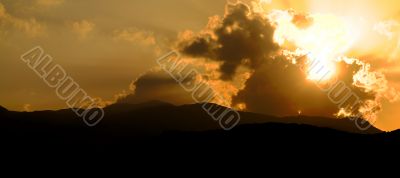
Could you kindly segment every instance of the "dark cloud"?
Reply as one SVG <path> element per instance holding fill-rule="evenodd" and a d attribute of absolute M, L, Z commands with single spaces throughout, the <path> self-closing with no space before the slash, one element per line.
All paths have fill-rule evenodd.
<path fill-rule="evenodd" d="M 305 72 L 298 66 L 291 63 L 283 57 L 280 56 L 266 62 L 258 69 L 246 83 L 246 87 L 234 98 L 234 104 L 245 103 L 248 111 L 276 115 L 297 115 L 299 110 L 306 115 L 331 116 L 339 111 L 338 105 L 329 100 L 327 91 L 322 91 L 318 84 L 313 81 L 308 80 Z M 339 62 L 338 67 L 341 73 L 334 82 L 343 81 L 361 100 L 372 99 L 374 98 L 374 94 L 364 92 L 359 88 L 353 86 L 353 73 L 359 70 L 359 66 L 355 65 L 349 65 Z"/>
<path fill-rule="evenodd" d="M 248 111 L 276 115 L 297 115 L 299 110 L 310 112 L 308 114 L 325 115 L 329 112 L 330 116 L 338 110 L 328 99 L 324 93 L 320 91 L 318 87 L 311 82 L 307 81 L 304 73 L 299 68 L 283 58 L 278 58 L 264 63 L 262 67 L 254 73 L 252 77 L 247 81 L 245 89 L 240 92 L 234 99 L 234 103 L 245 103 Z"/>
<path fill-rule="evenodd" d="M 243 64 L 250 68 L 255 69 L 275 51 L 279 48 L 278 47 L 273 40 L 274 29 L 266 18 L 263 17 L 259 14 L 252 12 L 247 5 L 239 3 L 234 5 L 230 4 L 226 6 L 226 13 L 223 19 L 217 24 L 216 24 L 214 29 L 208 29 L 212 32 L 201 35 L 190 41 L 185 41 L 180 44 L 181 50 L 184 54 L 194 57 L 203 57 L 222 62 L 220 69 L 222 73 L 221 79 L 226 80 L 231 80 L 235 74 L 238 67 Z"/>
<path fill-rule="evenodd" d="M 129 103 L 133 104 L 145 102 L 153 100 L 159 100 L 169 102 L 173 104 L 178 104 L 176 105 L 193 103 L 190 93 L 186 92 L 178 83 L 167 74 L 163 70 L 158 72 L 150 72 L 146 74 L 141 77 L 134 83 L 135 89 L 134 94 L 129 95 L 123 98 L 118 101 L 120 103 Z"/>
<path fill-rule="evenodd" d="M 224 81 L 232 81 L 238 71 L 239 66 L 244 65 L 252 69 L 253 73 L 245 84 L 233 98 L 232 107 L 245 103 L 247 111 L 275 115 L 296 115 L 301 110 L 303 114 L 310 115 L 331 116 L 339 111 L 338 105 L 329 100 L 327 92 L 322 91 L 316 83 L 307 79 L 307 75 L 300 66 L 294 64 L 280 53 L 280 48 L 273 42 L 274 29 L 267 19 L 249 10 L 247 6 L 241 3 L 227 6 L 226 14 L 221 21 L 210 21 L 215 28 L 204 30 L 209 31 L 186 41 L 180 41 L 181 52 L 195 60 L 201 60 L 197 58 L 205 58 L 209 60 L 222 62 L 219 70 L 222 74 L 220 79 Z M 150 73 L 140 78 L 135 84 L 137 88 L 135 93 L 120 101 L 129 102 L 142 102 L 148 100 L 161 100 L 178 104 L 193 103 L 189 93 L 184 91 L 178 83 L 162 72 Z M 367 93 L 353 85 L 353 76 L 362 66 L 355 64 L 349 65 L 342 62 L 337 65 L 339 72 L 336 81 L 342 81 L 363 101 L 374 98 L 374 93 Z M 301 28 L 305 28 L 313 22 L 308 16 L 299 14 L 292 20 Z M 307 61 L 303 59 L 298 59 L 298 65 Z"/>

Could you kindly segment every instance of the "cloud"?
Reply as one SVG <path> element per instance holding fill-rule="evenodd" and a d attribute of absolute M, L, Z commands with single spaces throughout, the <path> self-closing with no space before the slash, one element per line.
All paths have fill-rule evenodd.
<path fill-rule="evenodd" d="M 163 71 L 159 70 L 153 70 L 144 74 L 132 83 L 133 94 L 128 95 L 119 99 L 118 102 L 121 103 L 139 103 L 148 101 L 153 100 L 157 100 L 166 101 L 177 105 L 193 103 L 194 102 L 191 97 L 191 94 L 185 91 L 176 81 Z"/>
<path fill-rule="evenodd" d="M 23 107 L 23 111 L 27 112 L 31 112 L 32 111 L 31 106 L 32 108 L 31 104 L 24 104 Z"/>
<path fill-rule="evenodd" d="M 255 13 L 246 5 L 241 3 L 237 4 L 227 4 L 225 16 L 221 19 L 215 18 L 211 18 L 207 29 L 204 30 L 202 34 L 196 36 L 192 39 L 182 41 L 179 46 L 183 54 L 193 57 L 203 57 L 212 60 L 222 62 L 219 70 L 222 72 L 221 80 L 231 80 L 234 76 L 240 66 L 245 66 L 255 70 L 262 62 L 270 57 L 278 48 L 277 44 L 273 40 L 274 29 L 266 18 L 264 18 L 261 14 Z"/>
<path fill-rule="evenodd" d="M 233 81 L 224 81 L 220 79 L 221 74 L 218 70 L 219 64 L 216 62 L 210 62 L 203 59 L 181 58 L 174 62 L 178 62 L 183 71 L 195 71 L 191 77 L 185 77 L 184 81 L 180 82 L 177 81 L 164 71 L 157 67 L 144 74 L 132 83 L 131 86 L 133 92 L 129 95 L 119 100 L 119 102 L 132 103 L 136 103 L 151 100 L 161 100 L 176 104 L 183 104 L 194 103 L 195 101 L 191 95 L 196 92 L 185 90 L 180 83 L 207 87 L 211 88 L 214 97 L 206 102 L 213 102 L 225 106 L 230 107 L 232 102 L 232 96 L 237 94 L 240 88 L 248 78 L 249 74 L 244 72 L 234 78 Z M 183 75 L 180 68 L 172 72 L 174 76 Z"/>
<path fill-rule="evenodd" d="M 6 11 L 4 5 L 0 3 L 0 18 L 4 18 L 6 15 Z"/>
<path fill-rule="evenodd" d="M 387 41 L 384 41 L 386 45 L 385 56 L 389 62 L 396 60 L 400 57 L 400 24 L 398 21 L 394 20 L 387 20 L 385 21 L 379 22 L 375 24 L 373 30 L 377 32 L 379 34 L 387 38 Z"/>
<path fill-rule="evenodd" d="M 293 48 L 286 49 L 287 46 L 279 46 L 274 39 L 278 26 L 266 16 L 268 12 L 255 12 L 246 5 L 241 3 L 227 5 L 224 16 L 211 16 L 206 27 L 198 33 L 188 30 L 180 33 L 176 45 L 177 49 L 184 54 L 184 60 L 200 72 L 197 82 L 205 82 L 226 99 L 228 106 L 245 109 L 249 111 L 280 115 L 288 115 L 297 114 L 300 109 L 303 114 L 318 115 L 331 115 L 339 110 L 327 98 L 326 93 L 322 92 L 308 80 L 306 74 L 302 73 L 287 56 L 282 55 L 282 50 L 292 50 Z M 132 76 L 145 70 L 155 63 L 155 59 L 141 55 L 132 56 L 132 44 L 139 44 L 147 46 L 157 44 L 153 31 L 159 35 L 157 27 L 151 30 L 150 26 L 143 25 L 139 28 L 131 27 L 132 23 L 142 24 L 137 21 L 132 22 L 129 15 L 124 21 L 112 22 L 116 16 L 110 17 L 111 22 L 95 24 L 84 18 L 93 11 L 78 12 L 72 17 L 61 12 L 69 12 L 73 9 L 65 9 L 58 14 L 58 8 L 51 17 L 44 17 L 40 13 L 36 16 L 40 21 L 29 17 L 29 13 L 21 15 L 17 13 L 12 15 L 8 13 L 6 8 L 0 2 L 0 29 L 4 28 L 22 31 L 30 36 L 37 36 L 43 33 L 45 28 L 41 21 L 48 23 L 50 28 L 54 28 L 54 33 L 50 34 L 53 40 L 50 44 L 61 41 L 66 42 L 73 41 L 71 50 L 77 51 L 84 56 L 81 61 L 92 61 L 98 66 L 100 60 L 110 59 L 107 67 L 115 65 L 115 60 L 126 60 L 118 63 L 125 66 L 131 62 L 135 67 L 129 69 L 120 67 L 109 73 L 118 73 L 125 69 L 128 77 L 124 82 L 128 82 Z M 163 100 L 177 104 L 193 103 L 190 93 L 183 91 L 179 84 L 161 70 L 148 72 L 133 82 L 135 89 L 123 92 L 115 96 L 113 101 L 98 101 L 109 105 L 117 100 L 134 103 L 150 100 Z M 374 71 L 373 65 L 367 68 L 367 63 L 357 60 L 350 59 L 346 62 L 342 59 L 343 71 L 349 71 L 340 78 L 362 97 L 363 101 L 371 105 L 378 105 L 383 99 L 396 98 L 396 92 L 390 88 L 387 79 L 394 79 L 396 75 L 385 77 L 381 73 Z M 78 40 L 69 40 L 70 36 L 61 36 L 58 22 L 68 21 L 68 18 L 79 19 L 85 19 L 68 24 L 68 28 L 63 30 L 73 31 L 81 39 L 91 37 L 98 39 L 98 43 L 83 47 L 76 45 Z M 313 18 L 313 14 L 302 14 L 291 11 L 288 22 L 297 29 L 304 30 L 325 19 Z M 394 23 L 383 23 L 375 29 L 386 37 L 392 37 L 393 41 L 398 42 L 398 35 Z M 63 1 L 38 0 L 34 1 L 48 7 L 61 5 Z M 113 51 L 112 56 L 103 55 L 98 49 L 108 49 L 101 52 Z M 110 93 L 118 92 L 119 88 L 111 92 L 98 94 L 104 98 Z M 57 56 L 71 59 L 70 55 L 64 53 Z M 93 33 L 96 29 L 102 29 L 104 33 Z M 116 77 L 106 82 L 114 83 Z M 143 67 L 142 63 L 154 63 Z M 316 38 L 323 44 L 327 41 Z M 122 82 L 118 88 L 127 84 Z M 138 51 L 144 51 L 141 45 Z M 100 90 L 96 85 L 93 90 Z M 95 51 L 95 56 L 90 52 Z M 9 10 L 14 13 L 14 9 Z M 95 76 L 101 78 L 105 76 Z M 167 23 L 168 27 L 172 25 Z"/>
<path fill-rule="evenodd" d="M 307 61 L 318 61 L 324 64 L 329 70 L 331 67 L 335 74 L 330 76 L 336 76 L 339 81 L 344 80 L 338 76 L 346 78 L 345 86 L 350 87 L 352 91 L 357 93 L 360 98 L 360 104 L 354 107 L 345 109 L 339 108 L 342 111 L 349 109 L 348 115 L 354 115 L 361 113 L 367 119 L 371 121 L 376 121 L 378 112 L 382 111 L 382 103 L 387 100 L 392 102 L 398 99 L 398 92 L 391 86 L 383 73 L 372 67 L 372 65 L 360 59 L 346 57 L 346 53 L 354 44 L 357 39 L 357 35 L 354 31 L 353 26 L 349 25 L 339 18 L 330 14 L 313 14 L 309 16 L 313 23 L 308 27 L 305 28 L 296 24 L 296 14 L 291 11 L 283 11 L 275 10 L 269 15 L 272 20 L 277 26 L 275 34 L 282 47 L 289 51 L 296 53 L 303 50 L 303 54 L 297 54 L 297 57 L 307 54 Z M 352 67 L 353 70 L 345 76 L 341 75 L 343 71 L 335 66 L 340 64 Z M 292 63 L 301 64 L 301 60 L 291 59 Z M 311 65 L 306 64 L 305 67 L 309 69 Z M 314 77 L 319 75 L 311 75 Z M 308 77 L 310 79 L 310 74 Z"/>
<path fill-rule="evenodd" d="M 249 80 L 245 84 L 246 87 L 237 94 L 234 98 L 233 105 L 244 103 L 248 111 L 267 114 L 278 115 L 297 115 L 300 110 L 302 114 L 308 115 L 331 116 L 337 113 L 340 108 L 328 98 L 328 92 L 321 90 L 321 86 L 317 83 L 307 79 L 307 74 L 299 64 L 293 64 L 291 60 L 288 60 L 287 56 L 275 56 L 274 59 L 267 61 L 257 70 L 253 74 Z M 332 80 L 332 85 L 337 84 L 334 82 L 343 82 L 363 101 L 375 99 L 375 93 L 370 92 L 366 92 L 362 89 L 353 85 L 353 76 L 355 72 L 359 71 L 360 67 L 357 65 L 352 65 L 342 62 L 337 65 L 340 69 L 341 73 L 336 79 Z"/>
<path fill-rule="evenodd" d="M 293 12 L 294 13 L 293 16 L 292 23 L 298 27 L 298 28 L 302 28 L 302 29 L 310 27 L 313 23 L 313 18 L 306 14 L 299 13 Z"/>
<path fill-rule="evenodd" d="M 80 20 L 82 21 L 77 21 L 72 23 L 71 27 L 72 31 L 78 35 L 79 37 L 79 38 L 83 39 L 87 37 L 92 32 L 95 27 L 95 24 L 92 22 L 85 20 Z"/>
<path fill-rule="evenodd" d="M 322 92 L 315 84 L 307 80 L 307 76 L 286 56 L 282 55 L 282 49 L 274 41 L 274 28 L 268 20 L 257 13 L 251 11 L 245 4 L 227 4 L 225 17 L 221 18 L 216 16 L 211 17 L 206 28 L 198 35 L 190 31 L 184 31 L 179 36 L 178 47 L 186 57 L 183 59 L 201 72 L 199 78 L 213 88 L 216 93 L 225 97 L 228 106 L 260 113 L 282 115 L 296 114 L 302 109 L 304 114 L 319 115 L 333 115 L 338 111 L 338 107 L 329 100 L 326 93 Z M 151 77 L 147 75 L 139 79 L 135 84 L 141 90 L 130 96 L 130 100 L 158 99 L 155 95 L 149 93 L 164 93 L 172 98 L 158 96 L 166 101 L 175 102 L 173 98 L 180 98 L 178 94 L 187 95 L 187 93 L 177 92 L 170 92 L 180 90 L 176 82 L 167 77 L 162 78 L 153 76 Z M 363 99 L 374 99 L 371 95 L 358 87 L 352 86 L 353 80 L 353 75 L 360 67 L 356 65 L 349 67 L 343 67 L 341 80 L 345 80 Z M 291 22 L 299 28 L 306 28 L 314 22 L 309 16 L 293 12 L 292 15 L 296 16 Z M 193 102 L 191 99 L 186 102 Z"/>
<path fill-rule="evenodd" d="M 6 31 L 10 30 L 8 29 L 13 29 L 18 30 L 23 32 L 30 37 L 36 37 L 44 33 L 45 29 L 45 26 L 38 22 L 35 18 L 25 19 L 17 17 L 14 16 L 8 13 L 5 7 L 1 2 L 0 4 L 0 28 L 4 29 Z"/>
<path fill-rule="evenodd" d="M 325 40 L 319 39 L 315 41 L 303 41 L 305 34 L 315 36 L 328 33 L 335 32 L 325 28 L 327 22 L 323 20 L 329 20 L 334 24 L 338 25 L 339 30 L 346 32 L 346 26 L 342 25 L 335 17 L 322 15 L 314 16 L 288 11 L 273 12 L 272 18 L 280 17 L 287 21 L 286 26 L 282 25 L 278 18 L 278 23 L 273 22 L 280 30 L 278 34 L 288 38 L 281 38 L 287 43 L 280 43 L 280 47 L 274 42 L 275 29 L 268 20 L 249 10 L 247 5 L 240 4 L 228 5 L 224 18 L 220 19 L 214 17 L 210 19 L 209 26 L 197 36 L 192 33 L 186 32 L 182 34 L 182 40 L 179 45 L 183 53 L 194 58 L 204 58 L 221 63 L 219 70 L 222 74 L 220 79 L 227 81 L 232 80 L 236 75 L 239 67 L 248 67 L 251 74 L 247 81 L 242 86 L 236 88 L 238 92 L 231 94 L 232 101 L 230 106 L 239 106 L 253 112 L 259 112 L 267 114 L 286 115 L 295 115 L 301 109 L 303 114 L 316 115 L 325 115 L 329 116 L 346 111 L 352 115 L 362 113 L 364 117 L 372 121 L 376 119 L 378 112 L 382 110 L 382 104 L 384 100 L 394 101 L 398 99 L 399 94 L 394 88 L 390 87 L 386 78 L 382 73 L 373 70 L 369 64 L 357 59 L 340 57 L 348 42 L 350 36 L 346 33 L 338 33 L 343 35 Z M 304 61 L 294 60 L 284 54 L 284 51 L 297 49 L 294 53 L 298 50 L 308 50 L 308 47 L 317 47 L 309 49 L 318 54 L 323 51 L 324 47 L 331 48 L 336 50 L 323 57 L 339 71 L 331 81 L 342 83 L 359 99 L 360 103 L 351 107 L 347 105 L 352 103 L 344 103 L 340 105 L 328 98 L 329 93 L 325 92 L 315 83 L 310 78 L 310 73 L 303 71 L 299 65 L 306 66 L 313 57 L 308 55 Z M 308 27 L 311 31 L 320 30 L 316 33 L 307 34 Z M 296 38 L 289 37 L 294 34 Z"/>
<path fill-rule="evenodd" d="M 262 4 L 268 4 L 272 3 L 272 0 L 260 0 L 259 2 Z"/>
<path fill-rule="evenodd" d="M 318 83 L 309 79 L 309 74 L 304 66 L 309 65 L 311 57 L 292 59 L 301 56 L 296 49 L 296 43 L 291 43 L 289 48 L 288 43 L 276 44 L 274 37 L 276 30 L 274 25 L 278 25 L 256 12 L 250 10 L 245 4 L 227 4 L 225 16 L 221 18 L 217 16 L 210 17 L 207 27 L 198 34 L 191 31 L 180 32 L 177 48 L 184 54 L 184 61 L 200 72 L 197 79 L 208 84 L 218 94 L 224 96 L 227 102 L 226 106 L 247 110 L 253 112 L 278 115 L 297 115 L 299 111 L 307 115 L 316 115 L 331 116 L 345 113 L 354 115 L 360 112 L 368 119 L 376 119 L 378 113 L 382 108 L 381 104 L 383 100 L 394 100 L 399 97 L 397 91 L 390 87 L 385 76 L 381 73 L 373 70 L 369 64 L 358 59 L 342 57 L 333 60 L 338 72 L 333 79 L 329 80 L 328 84 L 335 85 L 342 82 L 360 100 L 361 104 L 348 107 L 350 103 L 336 104 L 328 96 L 330 92 L 323 91 Z M 176 81 L 159 71 L 155 73 L 150 73 L 140 78 L 134 83 L 137 88 L 134 94 L 130 95 L 123 100 L 126 102 L 160 99 L 178 104 L 191 103 L 190 93 L 183 91 Z M 322 21 L 323 16 L 316 20 L 310 15 L 297 13 L 293 11 L 284 11 L 289 16 L 287 23 L 301 36 L 302 32 Z M 328 41 L 327 44 L 338 44 L 334 41 Z M 211 101 L 219 104 L 218 101 Z"/>
<path fill-rule="evenodd" d="M 379 22 L 375 24 L 373 29 L 380 34 L 385 36 L 389 39 L 392 39 L 397 31 L 399 31 L 400 25 L 397 21 L 393 20 L 387 20 L 389 21 L 385 21 Z"/>
<path fill-rule="evenodd" d="M 48 7 L 57 6 L 58 6 L 64 3 L 66 1 L 64 0 L 36 0 L 36 3 L 39 5 Z"/>
<path fill-rule="evenodd" d="M 153 32 L 148 31 L 140 30 L 136 28 L 126 28 L 128 29 L 115 30 L 114 33 L 114 39 L 117 40 L 127 41 L 128 42 L 141 44 L 146 45 L 155 45 L 156 41 L 155 36 L 154 38 Z"/>

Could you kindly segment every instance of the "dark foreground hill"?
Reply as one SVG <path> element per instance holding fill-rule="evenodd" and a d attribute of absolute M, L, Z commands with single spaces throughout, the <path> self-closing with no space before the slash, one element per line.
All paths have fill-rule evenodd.
<path fill-rule="evenodd" d="M 220 128 L 218 123 L 211 118 L 202 108 L 200 104 L 178 106 L 154 101 L 141 104 L 114 104 L 104 109 L 105 117 L 96 127 L 89 127 L 69 109 L 54 111 L 20 112 L 15 112 L 4 110 L 0 110 L 0 138 L 3 145 L 2 149 L 14 152 L 21 149 L 36 152 L 54 152 L 59 153 L 80 152 L 84 150 L 93 150 L 99 152 L 130 152 L 135 149 L 149 147 L 160 149 L 171 147 L 192 146 L 196 148 L 203 147 L 213 148 L 214 145 L 225 146 L 242 146 L 267 149 L 276 148 L 306 147 L 325 146 L 330 147 L 342 145 L 359 147 L 397 145 L 400 141 L 398 132 L 384 133 L 374 127 L 366 131 L 360 131 L 350 119 L 335 119 L 331 118 L 299 116 L 291 117 L 277 117 L 251 113 L 240 112 L 241 120 L 239 125 L 230 131 L 225 131 Z"/>
<path fill-rule="evenodd" d="M 0 113 L 6 112 L 9 111 L 5 108 L 1 106 L 0 107 Z"/>

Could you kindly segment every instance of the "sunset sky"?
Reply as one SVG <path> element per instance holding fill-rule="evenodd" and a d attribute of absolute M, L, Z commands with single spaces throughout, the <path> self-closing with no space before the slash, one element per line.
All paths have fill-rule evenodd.
<path fill-rule="evenodd" d="M 334 72 L 324 80 L 329 81 L 336 77 L 346 82 L 362 100 L 366 104 L 378 106 L 380 110 L 372 113 L 377 119 L 374 125 L 380 129 L 388 131 L 400 128 L 400 96 L 400 2 L 391 0 L 242 0 L 240 4 L 236 1 L 216 0 L 122 0 L 109 1 L 87 0 L 0 0 L 0 84 L 0 105 L 12 110 L 21 111 L 50 110 L 66 108 L 65 102 L 59 99 L 52 88 L 48 87 L 37 75 L 20 60 L 21 55 L 36 46 L 40 46 L 91 96 L 106 104 L 122 101 L 136 103 L 152 100 L 161 100 L 176 104 L 186 104 L 194 102 L 189 95 L 174 81 L 158 67 L 156 59 L 173 49 L 180 51 L 184 60 L 203 73 L 201 77 L 217 92 L 228 100 L 228 106 L 245 111 L 284 116 L 299 114 L 329 116 L 340 115 L 340 108 L 328 100 L 327 95 L 315 86 L 316 79 L 321 78 L 318 74 L 302 73 L 297 67 L 299 56 L 307 54 L 310 59 L 314 57 L 322 61 Z"/>

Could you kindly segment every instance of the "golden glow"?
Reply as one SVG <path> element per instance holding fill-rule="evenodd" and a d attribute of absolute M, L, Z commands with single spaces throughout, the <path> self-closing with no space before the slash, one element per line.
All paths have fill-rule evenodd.
<path fill-rule="evenodd" d="M 70 74 L 80 74 L 73 77 L 92 95 L 100 97 L 105 101 L 113 100 L 115 93 L 120 93 L 134 79 L 147 72 L 155 66 L 155 60 L 172 46 L 177 33 L 181 33 L 180 39 L 191 39 L 196 33 L 185 33 L 203 29 L 209 17 L 210 22 L 206 29 L 215 29 L 223 15 L 226 1 L 213 1 L 193 0 L 186 3 L 180 1 L 159 1 L 156 7 L 152 1 L 96 1 L 36 0 L 31 3 L 24 3 L 9 1 L 0 1 L 0 49 L 2 56 L 0 68 L 2 72 L 0 79 L 2 83 L 0 97 L 1 105 L 11 110 L 28 110 L 61 109 L 66 105 L 53 95 L 49 95 L 50 89 L 44 88 L 42 82 L 17 60 L 23 52 L 35 45 L 40 44 L 58 61 L 67 67 Z M 391 130 L 400 128 L 400 120 L 393 116 L 399 113 L 400 102 L 392 104 L 388 101 L 397 101 L 400 96 L 397 91 L 400 87 L 400 1 L 389 0 L 261 0 L 240 0 L 253 6 L 256 11 L 268 16 L 277 28 L 275 40 L 286 50 L 294 54 L 291 60 L 295 65 L 297 57 L 307 54 L 308 66 L 304 66 L 308 73 L 308 79 L 314 82 L 328 80 L 341 72 L 335 67 L 338 61 L 363 67 L 353 75 L 354 83 L 352 87 L 360 88 L 364 91 L 378 91 L 379 95 L 371 105 L 367 103 L 364 110 L 378 103 L 382 104 L 382 111 L 377 125 L 380 129 Z M 218 69 L 218 65 L 205 66 L 201 64 L 192 64 L 204 70 L 211 79 L 209 85 L 226 96 L 236 95 L 239 90 L 243 89 L 250 74 L 244 74 L 236 79 L 234 85 L 218 80 L 218 72 L 210 72 Z M 308 28 L 299 28 L 292 23 L 294 12 L 308 13 L 313 21 Z M 321 61 L 320 64 L 328 66 L 325 71 L 317 73 L 319 67 L 312 67 L 313 61 Z M 133 91 L 135 87 L 132 82 L 132 88 L 121 94 L 123 96 Z M 83 6 L 92 7 L 94 1 L 94 8 L 78 8 Z M 305 115 L 308 109 L 300 108 Z M 331 70 L 335 72 L 325 75 L 325 72 Z M 343 109 L 340 113 L 350 113 Z M 106 16 L 102 10 L 107 10 Z M 237 107 L 244 108 L 245 104 Z M 381 98 L 388 99 L 381 102 Z M 242 74 L 245 70 L 237 72 Z M 71 18 L 71 13 L 76 14 Z"/>
<path fill-rule="evenodd" d="M 370 121 L 376 120 L 383 101 L 387 101 L 394 102 L 398 101 L 400 95 L 398 91 L 390 85 L 384 73 L 372 69 L 370 61 L 346 57 L 351 55 L 360 56 L 373 56 L 384 59 L 389 62 L 393 62 L 397 57 L 400 42 L 400 24 L 396 21 L 387 21 L 374 18 L 370 18 L 372 13 L 364 8 L 365 4 L 358 9 L 353 11 L 343 8 L 333 8 L 328 5 L 330 3 L 317 3 L 313 1 L 309 1 L 310 9 L 307 11 L 312 14 L 306 14 L 298 13 L 293 10 L 272 10 L 265 11 L 266 16 L 276 28 L 274 39 L 283 49 L 283 54 L 294 64 L 299 64 L 307 75 L 307 79 L 318 83 L 329 81 L 340 74 L 337 66 L 339 62 L 360 67 L 360 69 L 353 74 L 353 86 L 362 90 L 367 93 L 375 93 L 375 98 L 364 101 L 358 110 L 362 114 L 364 118 Z M 335 116 L 350 116 L 353 114 L 351 110 L 341 108 Z M 388 39 L 392 39 L 393 42 L 388 43 Z M 332 6 L 337 4 L 332 2 Z"/>
<path fill-rule="evenodd" d="M 313 14 L 308 16 L 311 26 L 303 28 L 296 26 L 293 22 L 294 12 L 288 11 L 281 11 L 275 10 L 268 16 L 276 26 L 275 36 L 274 37 L 276 42 L 282 46 L 290 46 L 291 42 L 300 50 L 307 54 L 308 59 L 307 74 L 309 80 L 320 81 L 325 81 L 330 79 L 337 74 L 336 63 L 339 57 L 345 54 L 352 45 L 358 38 L 358 34 L 351 25 L 347 24 L 343 18 L 329 14 Z"/>

